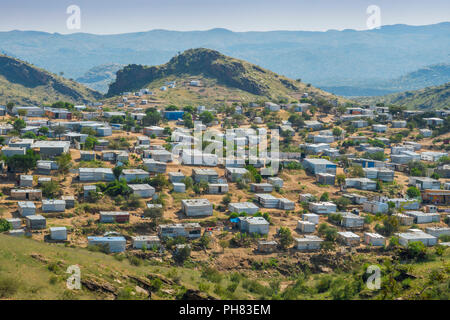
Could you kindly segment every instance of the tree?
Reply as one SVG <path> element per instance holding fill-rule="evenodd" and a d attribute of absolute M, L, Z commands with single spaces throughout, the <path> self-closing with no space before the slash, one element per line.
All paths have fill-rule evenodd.
<path fill-rule="evenodd" d="M 168 111 L 176 111 L 180 109 L 176 106 L 174 105 L 170 105 L 166 107 L 165 110 Z"/>
<path fill-rule="evenodd" d="M 59 125 L 55 127 L 54 130 L 55 135 L 57 135 L 59 139 L 61 139 L 61 135 L 65 133 L 66 130 L 64 126 Z"/>
<path fill-rule="evenodd" d="M 301 115 L 297 114 L 292 114 L 288 119 L 288 121 L 292 123 L 293 126 L 299 128 L 304 126 L 304 122 L 305 120 Z"/>
<path fill-rule="evenodd" d="M 120 179 L 120 175 L 122 174 L 123 168 L 122 166 L 117 166 L 113 168 L 113 173 L 115 177 L 117 180 Z"/>
<path fill-rule="evenodd" d="M 363 166 L 355 165 L 350 168 L 350 175 L 353 177 L 364 177 L 365 175 L 364 171 L 362 167 Z"/>
<path fill-rule="evenodd" d="M 6 107 L 9 113 L 10 112 L 11 114 L 13 107 L 14 109 L 15 104 L 12 102 L 8 102 L 10 103 L 7 103 Z"/>
<path fill-rule="evenodd" d="M 325 192 L 321 195 L 320 200 L 320 201 L 324 202 L 329 201 L 329 196 L 328 192 Z"/>
<path fill-rule="evenodd" d="M 199 119 L 205 124 L 210 124 L 214 119 L 214 115 L 209 111 L 205 111 L 200 114 Z"/>
<path fill-rule="evenodd" d="M 44 127 L 40 127 L 38 130 L 39 135 L 40 134 L 47 135 L 49 131 L 49 128 L 45 126 L 42 126 Z"/>
<path fill-rule="evenodd" d="M 286 249 L 293 243 L 293 237 L 289 228 L 285 227 L 280 227 L 278 234 L 279 234 L 280 240 L 280 244 L 281 248 Z"/>
<path fill-rule="evenodd" d="M 416 198 L 420 197 L 421 194 L 419 189 L 418 188 L 414 186 L 410 186 L 407 190 L 406 192 L 408 197 L 411 198 Z"/>
<path fill-rule="evenodd" d="M 22 119 L 16 119 L 13 124 L 14 131 L 15 130 L 19 132 L 20 132 L 20 130 L 25 128 L 26 126 L 26 124 L 24 120 Z"/>
<path fill-rule="evenodd" d="M 27 172 L 35 168 L 38 160 L 40 159 L 39 155 L 36 154 L 33 150 L 29 149 L 27 151 L 25 155 L 15 155 L 11 157 L 4 157 L 6 163 L 8 167 L 8 170 L 14 172 Z"/>
<path fill-rule="evenodd" d="M 72 166 L 72 161 L 71 163 L 72 157 L 71 159 L 71 155 L 68 151 L 68 153 L 65 153 L 59 156 L 55 159 L 58 165 L 58 172 L 65 174 L 67 174 Z"/>
<path fill-rule="evenodd" d="M 191 250 L 189 246 L 187 245 L 184 246 L 184 247 L 177 249 L 176 250 L 173 255 L 174 260 L 178 263 L 181 264 L 188 259 L 191 253 Z"/>
<path fill-rule="evenodd" d="M 332 131 L 333 135 L 334 136 L 338 137 L 341 136 L 342 132 L 342 130 L 340 128 L 336 127 L 334 127 Z"/>
<path fill-rule="evenodd" d="M 187 128 L 194 128 L 194 123 L 193 121 L 192 114 L 188 112 L 186 112 L 183 114 L 183 118 L 184 124 L 186 127 Z"/>
<path fill-rule="evenodd" d="M 162 118 L 160 113 L 154 108 L 149 108 L 145 111 L 146 113 L 146 115 L 142 120 L 143 125 L 147 126 L 156 125 L 160 123 Z"/>
<path fill-rule="evenodd" d="M 41 187 L 42 193 L 42 195 L 46 198 L 54 199 L 60 196 L 60 188 L 59 184 L 55 181 L 52 180 L 52 181 L 42 183 Z"/>
<path fill-rule="evenodd" d="M 3 232 L 7 231 L 12 229 L 12 226 L 6 219 L 0 218 L 0 233 Z"/>
<path fill-rule="evenodd" d="M 145 208 L 143 215 L 148 218 L 152 221 L 152 223 L 156 224 L 158 220 L 162 218 L 163 216 L 163 209 L 160 207 L 154 207 L 146 209 Z"/>

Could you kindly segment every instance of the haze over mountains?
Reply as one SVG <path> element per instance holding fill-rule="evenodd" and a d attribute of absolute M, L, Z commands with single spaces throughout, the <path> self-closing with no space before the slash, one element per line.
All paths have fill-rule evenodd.
<path fill-rule="evenodd" d="M 30 62 L 56 73 L 63 72 L 65 76 L 76 79 L 83 76 L 91 68 L 107 64 L 133 64 L 156 65 L 164 63 L 178 53 L 187 49 L 202 47 L 217 50 L 226 55 L 245 60 L 294 79 L 299 79 L 320 87 L 359 87 L 376 89 L 383 93 L 403 87 L 396 82 L 388 83 L 391 79 L 396 79 L 427 66 L 450 63 L 450 22 L 425 26 L 411 26 L 401 25 L 385 26 L 377 30 L 357 31 L 353 30 L 318 32 L 291 31 L 255 32 L 232 32 L 224 29 L 184 32 L 157 30 L 145 32 L 102 36 L 82 33 L 66 35 L 27 31 L 0 32 L 0 49 L 4 52 Z"/>

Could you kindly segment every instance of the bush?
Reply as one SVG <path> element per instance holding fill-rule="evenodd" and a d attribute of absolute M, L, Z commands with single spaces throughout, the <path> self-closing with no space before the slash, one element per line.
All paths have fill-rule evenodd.
<path fill-rule="evenodd" d="M 407 190 L 406 192 L 408 197 L 411 198 L 416 198 L 420 197 L 421 194 L 419 189 L 418 188 L 414 186 L 410 186 Z"/>
<path fill-rule="evenodd" d="M 12 225 L 5 219 L 1 218 L 3 219 L 0 219 L 0 232 L 4 232 L 12 229 Z"/>
<path fill-rule="evenodd" d="M 19 285 L 18 281 L 12 278 L 1 278 L 0 281 L 0 298 L 10 298 L 18 291 Z"/>

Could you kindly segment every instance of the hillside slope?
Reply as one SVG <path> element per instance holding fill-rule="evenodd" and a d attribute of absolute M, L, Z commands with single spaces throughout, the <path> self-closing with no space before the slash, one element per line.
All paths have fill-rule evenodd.
<path fill-rule="evenodd" d="M 439 63 L 441 64 L 430 65 L 408 73 L 403 76 L 391 80 L 377 81 L 363 81 L 357 86 L 346 86 L 320 87 L 324 90 L 338 95 L 347 96 L 380 96 L 398 92 L 416 90 L 432 86 L 438 86 L 450 82 L 450 64 L 446 63 Z"/>
<path fill-rule="evenodd" d="M 450 82 L 439 86 L 433 86 L 418 90 L 391 94 L 387 96 L 356 99 L 357 101 L 365 103 L 378 103 L 393 104 L 401 106 L 404 106 L 409 109 L 442 109 L 450 106 Z"/>
<path fill-rule="evenodd" d="M 200 48 L 188 50 L 174 57 L 167 64 L 156 66 L 128 65 L 117 73 L 116 81 L 110 85 L 108 96 L 118 95 L 126 91 L 132 91 L 146 87 L 153 88 L 163 83 L 163 80 L 172 81 L 194 76 L 202 77 L 215 80 L 217 84 L 240 90 L 256 96 L 271 98 L 275 98 L 283 96 L 292 96 L 307 92 L 313 95 L 331 99 L 338 99 L 335 96 L 297 81 L 292 80 L 247 62 L 226 56 L 214 50 Z"/>
<path fill-rule="evenodd" d="M 85 103 L 89 101 L 94 101 L 101 98 L 101 94 L 75 82 L 50 73 L 18 59 L 3 55 L 0 55 L 0 103 L 5 104 L 9 102 L 13 102 L 19 104 L 31 104 L 50 103 L 61 100 L 77 103 Z"/>

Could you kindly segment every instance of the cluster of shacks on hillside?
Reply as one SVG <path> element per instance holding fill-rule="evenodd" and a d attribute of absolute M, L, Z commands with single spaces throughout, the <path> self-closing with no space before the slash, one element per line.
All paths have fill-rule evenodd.
<path fill-rule="evenodd" d="M 17 174 L 16 186 L 9 189 L 9 198 L 16 201 L 17 211 L 16 216 L 8 219 L 12 226 L 11 235 L 31 235 L 38 230 L 48 232 L 48 241 L 69 241 L 71 228 L 66 226 L 47 226 L 47 215 L 71 209 L 97 191 L 97 183 L 125 179 L 134 194 L 147 201 L 146 208 L 163 208 L 155 202 L 159 193 L 148 183 L 137 183 L 159 174 L 167 175 L 174 193 L 186 193 L 186 175 L 180 171 L 168 171 L 168 164 L 178 158 L 181 165 L 191 168 L 190 175 L 194 183 L 206 183 L 205 194 L 228 194 L 231 184 L 238 183 L 249 176 L 244 159 L 221 158 L 214 154 L 184 148 L 176 155 L 161 144 L 154 144 L 153 139 L 167 136 L 166 129 L 158 126 L 143 126 L 133 146 L 119 150 L 110 150 L 107 138 L 123 130 L 123 125 L 110 119 L 130 117 L 140 124 L 146 115 L 143 107 L 149 101 L 142 98 L 153 93 L 146 89 L 134 93 L 125 93 L 117 108 L 129 107 L 132 111 L 103 111 L 100 103 L 87 106 L 75 106 L 73 110 L 24 106 L 15 106 L 10 112 L 13 117 L 26 110 L 25 127 L 20 129 L 20 136 L 32 131 L 37 136 L 43 135 L 40 129 L 46 126 L 45 139 L 18 138 L 7 134 L 14 129 L 12 124 L 4 122 L 0 123 L 0 134 L 3 138 L 2 156 L 26 155 L 28 149 L 36 151 L 40 156 L 33 174 Z M 313 194 L 301 193 L 295 200 L 274 196 L 273 191 L 285 188 L 283 179 L 276 175 L 262 175 L 263 181 L 248 184 L 253 200 L 228 203 L 228 212 L 237 213 L 224 228 L 262 236 L 257 249 L 262 252 L 276 251 L 278 246 L 276 234 L 269 238 L 270 231 L 280 227 L 272 224 L 259 213 L 266 208 L 292 212 L 302 204 L 305 209 L 299 217 L 295 231 L 295 248 L 303 251 L 320 249 L 324 239 L 319 236 L 317 227 L 324 217 L 339 213 L 337 240 L 344 246 L 385 246 L 388 238 L 375 232 L 364 231 L 367 213 L 378 215 L 389 214 L 393 208 L 400 224 L 413 227 L 397 234 L 400 245 L 407 246 L 410 242 L 419 241 L 428 246 L 436 245 L 441 235 L 450 235 L 450 228 L 443 223 L 448 217 L 450 201 L 450 164 L 440 164 L 423 176 L 410 176 L 407 184 L 420 190 L 420 197 L 407 197 L 404 193 L 389 197 L 376 194 L 378 181 L 393 183 L 398 172 L 407 172 L 408 164 L 415 161 L 436 164 L 449 153 L 443 151 L 424 150 L 420 142 L 412 141 L 393 143 L 387 138 L 377 138 L 378 146 L 371 143 L 372 139 L 364 135 L 351 135 L 342 130 L 336 135 L 329 123 L 318 120 L 306 120 L 302 127 L 308 130 L 307 142 L 300 145 L 301 152 L 279 152 L 277 160 L 283 166 L 298 164 L 322 186 L 339 184 L 343 196 L 351 202 L 353 211 L 341 213 L 334 201 L 319 201 Z M 181 200 L 179 211 L 189 221 L 158 225 L 156 234 L 138 234 L 127 240 L 124 236 L 115 234 L 86 237 L 90 245 L 107 245 L 109 252 L 121 252 L 127 250 L 160 247 L 163 239 L 178 237 L 195 240 L 210 230 L 191 220 L 213 215 L 217 204 L 201 197 Z M 70 170 L 83 190 L 81 197 L 68 194 L 56 199 L 44 198 L 40 186 L 51 180 L 58 169 L 56 158 L 73 150 L 79 150 L 81 161 L 88 162 L 96 160 L 120 166 L 128 162 L 131 156 L 138 155 L 143 163 L 139 167 L 123 169 L 118 178 L 110 167 L 81 167 Z M 406 128 L 408 118 L 418 115 L 421 111 L 404 111 L 399 121 L 386 107 L 369 106 L 364 108 L 347 108 L 344 113 L 336 115 L 336 119 L 378 134 L 387 132 L 390 128 Z M 387 159 L 381 160 L 345 154 L 351 166 L 362 166 L 363 177 L 346 177 L 344 181 L 337 181 L 337 172 L 342 166 L 342 151 L 330 145 L 336 142 L 352 141 L 358 150 L 366 155 L 389 151 Z M 179 125 L 171 134 L 171 149 L 179 145 L 190 146 L 196 142 L 191 130 L 182 127 L 184 111 L 159 111 L 162 117 Z M 234 128 L 231 138 L 228 131 L 226 139 L 232 139 L 236 145 L 246 145 L 251 141 L 256 141 L 271 131 L 262 128 Z M 285 109 L 304 114 L 311 106 L 310 102 L 285 105 L 268 102 L 263 105 L 249 104 L 248 108 L 265 108 L 275 113 Z M 433 135 L 433 129 L 443 125 L 444 119 L 450 115 L 450 111 L 435 111 L 435 117 L 424 118 L 426 125 L 419 132 L 425 138 Z M 130 211 L 99 211 L 97 220 L 102 223 L 130 223 Z M 289 121 L 283 120 L 277 127 L 282 132 L 294 135 L 297 131 Z M 92 131 L 97 137 L 94 149 L 84 151 L 83 147 Z M 267 159 L 255 157 L 251 163 L 258 171 L 267 166 Z M 11 172 L 4 160 L 1 165 L 4 175 Z M 3 106 L 0 110 L 0 116 L 6 116 L 7 110 Z M 206 125 L 195 125 L 201 131 L 208 130 Z M 197 109 L 200 113 L 208 108 L 200 105 Z M 251 121 L 256 124 L 263 122 L 257 117 Z M 235 112 L 242 114 L 242 108 L 238 105 Z M 224 175 L 220 175 L 216 168 L 223 168 Z M 216 120 L 209 125 L 220 125 Z M 432 173 L 437 173 L 438 178 L 432 178 Z"/>

